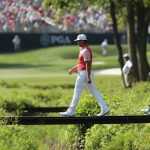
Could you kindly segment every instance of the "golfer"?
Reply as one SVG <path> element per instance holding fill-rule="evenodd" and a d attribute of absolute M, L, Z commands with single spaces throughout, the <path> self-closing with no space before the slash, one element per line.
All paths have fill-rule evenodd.
<path fill-rule="evenodd" d="M 109 111 L 109 109 L 108 107 L 95 87 L 94 80 L 94 72 L 90 69 L 92 69 L 92 52 L 89 46 L 88 45 L 86 35 L 82 34 L 79 34 L 75 40 L 73 41 L 77 41 L 77 43 L 80 49 L 78 60 L 78 64 L 69 70 L 68 71 L 69 75 L 70 75 L 75 72 L 78 72 L 78 74 L 75 85 L 74 92 L 73 96 L 72 101 L 69 108 L 68 108 L 66 112 L 60 112 L 61 115 L 66 116 L 74 116 L 75 114 L 75 110 L 79 100 L 82 92 L 85 87 L 87 87 L 89 91 L 97 100 L 101 108 L 101 112 L 96 116 L 102 116 L 106 115 Z"/>

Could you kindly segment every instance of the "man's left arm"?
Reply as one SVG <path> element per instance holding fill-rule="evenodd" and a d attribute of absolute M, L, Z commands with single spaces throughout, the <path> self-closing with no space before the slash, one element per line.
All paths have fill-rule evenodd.
<path fill-rule="evenodd" d="M 91 66 L 90 61 L 86 61 L 86 65 L 87 77 L 87 81 L 90 85 L 91 83 L 91 76 L 90 78 L 91 72 Z"/>
<path fill-rule="evenodd" d="M 86 62 L 86 69 L 87 77 L 87 81 L 90 85 L 91 83 L 91 76 L 90 78 L 91 72 L 91 62 L 90 53 L 85 49 L 83 52 L 84 61 Z"/>

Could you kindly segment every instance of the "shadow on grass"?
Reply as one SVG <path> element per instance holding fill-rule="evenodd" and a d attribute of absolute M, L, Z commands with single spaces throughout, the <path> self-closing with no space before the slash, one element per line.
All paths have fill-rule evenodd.
<path fill-rule="evenodd" d="M 17 69 L 28 68 L 32 68 L 45 67 L 49 67 L 53 65 L 47 64 L 21 64 L 15 63 L 17 64 L 14 63 L 10 64 L 4 63 L 0 63 L 0 69 Z"/>

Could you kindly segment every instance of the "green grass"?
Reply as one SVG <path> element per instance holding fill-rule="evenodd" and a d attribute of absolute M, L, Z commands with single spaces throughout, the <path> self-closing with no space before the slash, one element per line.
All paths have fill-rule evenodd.
<path fill-rule="evenodd" d="M 76 46 L 63 46 L 61 47 L 54 47 L 23 52 L 15 54 L 1 54 L 0 57 L 0 77 L 3 78 L 7 78 L 32 77 L 39 76 L 37 77 L 44 76 L 48 76 L 52 74 L 56 75 L 62 73 L 66 74 L 68 69 L 73 66 L 76 65 L 77 61 L 78 54 L 79 48 Z M 106 57 L 101 56 L 100 51 L 100 46 L 91 46 L 91 47 L 93 51 L 93 62 L 103 62 L 103 64 L 93 65 L 93 69 L 111 68 L 115 68 L 119 66 L 118 64 L 117 57 L 117 52 L 114 46 L 110 46 L 110 47 L 108 56 Z"/>
<path fill-rule="evenodd" d="M 16 54 L 10 53 L 12 54 L 1 54 L 0 57 L 0 78 L 17 78 L 22 77 L 20 78 L 31 77 L 46 77 L 51 75 L 55 75 L 66 74 L 68 69 L 73 66 L 77 64 L 77 60 L 78 54 L 79 49 L 78 46 L 59 46 L 57 47 L 51 47 L 47 48 L 21 52 Z M 98 45 L 92 45 L 91 48 L 93 52 L 93 70 L 100 69 L 115 68 L 119 67 L 117 51 L 115 45 L 110 45 L 108 51 L 108 55 L 104 57 L 104 56 L 101 55 L 101 47 Z M 123 53 L 126 52 L 127 47 L 125 46 L 127 45 L 123 45 Z M 94 64 L 94 62 L 99 62 L 99 64 Z M 150 56 L 150 52 L 148 52 L 148 56 Z"/>

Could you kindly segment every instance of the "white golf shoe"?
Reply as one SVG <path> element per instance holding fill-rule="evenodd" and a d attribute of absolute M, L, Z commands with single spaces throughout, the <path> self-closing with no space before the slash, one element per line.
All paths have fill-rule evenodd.
<path fill-rule="evenodd" d="M 104 116 L 110 112 L 110 110 L 108 108 L 103 110 L 98 114 L 96 115 L 98 116 Z"/>
<path fill-rule="evenodd" d="M 59 114 L 63 116 L 74 116 L 75 115 L 74 111 L 67 111 L 65 112 L 60 112 Z"/>

